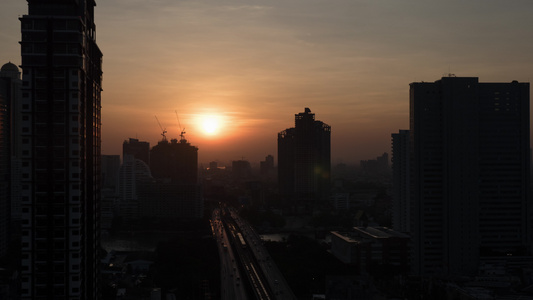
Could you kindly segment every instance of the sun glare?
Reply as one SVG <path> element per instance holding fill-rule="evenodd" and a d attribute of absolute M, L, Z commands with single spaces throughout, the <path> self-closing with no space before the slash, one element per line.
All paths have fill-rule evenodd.
<path fill-rule="evenodd" d="M 204 116 L 202 119 L 202 128 L 204 132 L 208 135 L 214 135 L 219 132 L 218 131 L 220 126 L 220 123 L 217 117 L 213 116 Z"/>

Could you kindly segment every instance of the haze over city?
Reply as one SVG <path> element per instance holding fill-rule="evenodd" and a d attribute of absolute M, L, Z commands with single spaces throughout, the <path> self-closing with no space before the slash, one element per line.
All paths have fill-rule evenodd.
<path fill-rule="evenodd" d="M 155 1 L 119 0 L 97 2 L 96 17 L 98 44 L 104 53 L 102 111 L 102 154 L 120 154 L 123 140 L 134 137 L 156 144 L 161 138 L 161 131 L 154 116 L 158 117 L 169 138 L 178 138 L 179 133 L 176 110 L 189 141 L 199 148 L 199 161 L 203 163 L 213 160 L 225 162 L 243 157 L 251 161 L 260 161 L 268 154 L 276 155 L 277 133 L 294 125 L 294 115 L 309 107 L 316 118 L 332 126 L 332 163 L 371 159 L 390 150 L 390 133 L 409 128 L 409 82 L 432 81 L 451 73 L 461 76 L 474 76 L 485 82 L 531 81 L 533 73 L 533 21 L 530 16 L 533 6 L 531 1 L 462 1 L 421 2 L 409 1 L 320 1 L 316 0 L 274 1 L 205 0 L 191 1 Z M 0 61 L 20 64 L 20 23 L 17 17 L 27 13 L 27 1 L 3 0 L 0 11 Z M 211 117 L 210 130 L 204 128 Z"/>

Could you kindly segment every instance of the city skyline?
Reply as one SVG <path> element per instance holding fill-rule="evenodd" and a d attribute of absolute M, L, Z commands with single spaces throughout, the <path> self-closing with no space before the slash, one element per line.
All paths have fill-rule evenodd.
<path fill-rule="evenodd" d="M 98 41 L 104 55 L 102 154 L 120 154 L 123 140 L 138 138 L 155 146 L 160 139 L 161 131 L 153 115 L 158 117 L 169 138 L 178 138 L 180 131 L 175 111 L 179 114 L 181 126 L 187 130 L 186 138 L 199 148 L 199 163 L 217 160 L 225 163 L 242 157 L 256 163 L 267 155 L 276 153 L 276 136 L 279 131 L 292 126 L 292 113 L 308 106 L 332 127 L 332 163 L 344 162 L 351 163 L 375 157 L 379 153 L 390 152 L 390 133 L 408 128 L 408 86 L 411 82 L 436 80 L 446 73 L 453 73 L 459 76 L 477 76 L 484 82 L 530 81 L 533 68 L 530 54 L 533 47 L 532 33 L 528 29 L 533 25 L 527 14 L 533 3 L 526 1 L 516 1 L 512 7 L 498 1 L 479 1 L 420 4 L 392 1 L 377 3 L 366 1 L 296 1 L 288 3 L 281 1 L 230 1 L 220 2 L 200 1 L 163 1 L 147 4 L 140 1 L 97 2 Z M 8 0 L 3 3 L 0 17 L 2 50 L 0 60 L 20 65 L 20 23 L 17 17 L 27 13 L 27 2 Z M 203 132 L 199 119 L 201 115 L 215 115 L 222 124 L 215 136 Z"/>

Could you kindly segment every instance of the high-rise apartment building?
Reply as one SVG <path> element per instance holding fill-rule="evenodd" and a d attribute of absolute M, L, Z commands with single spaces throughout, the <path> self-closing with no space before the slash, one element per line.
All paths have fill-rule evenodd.
<path fill-rule="evenodd" d="M 407 233 L 410 232 L 410 202 L 409 163 L 410 158 L 409 153 L 409 130 L 401 130 L 397 133 L 392 133 L 392 160 L 393 182 L 393 217 L 392 224 L 395 231 Z"/>
<path fill-rule="evenodd" d="M 450 276 L 476 273 L 479 259 L 484 256 L 507 256 L 528 254 L 530 249 L 531 221 L 531 206 L 529 199 L 530 138 L 529 133 L 529 83 L 480 83 L 477 78 L 446 77 L 432 83 L 410 83 L 410 117 L 411 187 L 412 197 L 411 210 L 413 245 L 413 273 L 421 275 L 441 275 Z"/>
<path fill-rule="evenodd" d="M 278 133 L 278 177 L 280 193 L 281 197 L 286 201 L 287 205 L 293 209 L 308 211 L 322 202 L 327 200 L 329 192 L 331 165 L 331 154 L 330 145 L 331 127 L 323 122 L 315 120 L 315 116 L 308 107 L 304 112 L 295 115 L 295 127 L 287 129 Z"/>
<path fill-rule="evenodd" d="M 138 219 L 140 214 L 139 213 L 138 189 L 140 184 L 147 181 L 151 182 L 152 177 L 149 168 L 144 161 L 137 159 L 132 155 L 126 154 L 123 158 L 123 163 L 120 167 L 118 177 L 118 187 L 117 185 L 119 204 L 119 215 L 125 219 L 129 220 Z M 155 202 L 159 199 L 150 199 Z"/>
<path fill-rule="evenodd" d="M 150 163 L 150 146 L 149 142 L 137 140 L 139 139 L 129 138 L 129 140 L 125 140 L 123 144 L 123 159 L 127 155 L 132 155 L 135 159 L 139 159 L 145 162 L 149 167 Z"/>
<path fill-rule="evenodd" d="M 4 257 L 9 246 L 12 240 L 19 238 L 20 208 L 20 128 L 20 102 L 21 74 L 17 66 L 10 62 L 3 65 L 0 70 L 0 257 Z"/>
<path fill-rule="evenodd" d="M 22 213 L 22 244 L 21 287 L 22 299 L 99 299 L 99 208 L 100 198 L 101 110 L 102 54 L 96 43 L 94 16 L 95 0 L 28 0 L 28 14 L 20 18 L 22 31 L 21 49 L 23 74 L 21 107 Z"/>

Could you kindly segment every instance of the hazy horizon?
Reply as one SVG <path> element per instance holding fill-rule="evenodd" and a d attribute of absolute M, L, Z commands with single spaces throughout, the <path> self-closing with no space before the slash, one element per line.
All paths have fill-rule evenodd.
<path fill-rule="evenodd" d="M 529 82 L 533 74 L 533 21 L 529 16 L 533 2 L 525 0 L 507 2 L 487 0 L 432 2 L 399 1 L 307 0 L 281 1 L 237 0 L 217 1 L 207 0 L 169 1 L 116 0 L 96 2 L 95 15 L 97 42 L 103 53 L 102 134 L 102 154 L 121 154 L 123 141 L 131 137 L 146 141 L 153 147 L 161 138 L 161 131 L 155 117 L 168 132 L 167 139 L 180 138 L 176 110 L 190 144 L 199 147 L 199 162 L 219 161 L 225 163 L 243 158 L 256 163 L 270 154 L 277 160 L 277 133 L 294 125 L 294 115 L 309 107 L 316 117 L 332 127 L 332 163 L 356 163 L 360 160 L 374 159 L 384 152 L 390 153 L 390 134 L 409 127 L 409 83 L 423 81 L 433 82 L 450 73 L 463 77 L 479 77 L 480 82 Z M 27 1 L 5 0 L 0 11 L 0 65 L 11 61 L 20 66 L 20 16 L 27 14 Z M 202 126 L 209 115 L 218 123 L 206 129 Z"/>

